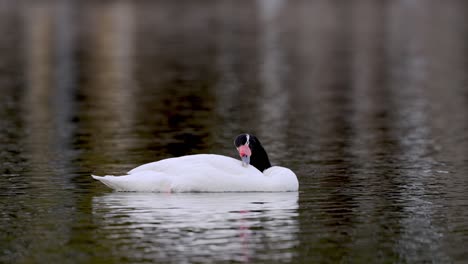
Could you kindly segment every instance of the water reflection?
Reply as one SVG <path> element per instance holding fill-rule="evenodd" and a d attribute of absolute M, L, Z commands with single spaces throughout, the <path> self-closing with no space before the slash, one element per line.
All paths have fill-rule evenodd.
<path fill-rule="evenodd" d="M 366 260 L 370 262 L 455 262 L 467 259 L 466 250 L 468 214 L 467 205 L 468 94 L 466 89 L 468 42 L 466 31 L 468 2 L 459 0 L 395 1 L 287 1 L 281 0 L 233 1 L 75 1 L 26 1 L 0 0 L 0 171 L 1 208 L 0 262 L 19 262 L 69 259 L 70 254 L 86 262 L 103 262 L 113 258 L 102 252 L 112 251 L 120 263 L 145 261 L 145 257 L 187 255 L 223 258 L 214 254 L 216 248 L 229 248 L 227 240 L 235 249 L 228 259 L 272 260 L 266 255 L 294 261 L 340 262 Z M 108 190 L 88 177 L 91 172 L 120 174 L 140 164 L 168 157 L 196 153 L 215 153 L 235 156 L 231 138 L 242 131 L 252 131 L 262 138 L 273 163 L 290 167 L 298 174 L 301 185 L 300 201 L 291 211 L 255 209 L 243 214 L 240 208 L 228 210 L 222 204 L 219 211 L 201 196 L 190 196 L 184 204 L 193 200 L 207 208 L 202 212 L 195 212 L 174 202 L 185 196 L 153 196 L 178 208 L 154 208 L 146 198 L 133 194 L 114 194 L 95 196 Z M 292 224 L 276 228 L 290 231 L 282 242 L 284 249 L 267 236 L 282 217 L 289 218 Z M 165 240 L 166 233 L 196 248 L 198 253 Z M 198 221 L 205 216 L 217 228 L 207 231 Z M 153 243 L 136 242 L 138 234 Z M 241 235 L 246 242 L 246 250 L 242 251 Z M 236 196 L 225 203 L 236 205 Z M 47 238 L 48 243 L 38 243 L 38 238 Z M 218 219 L 219 215 L 229 216 L 227 220 Z M 250 223 L 244 231 L 241 222 Z M 199 244 L 187 238 L 196 237 Z"/>
<path fill-rule="evenodd" d="M 259 41 L 260 68 L 258 72 L 260 84 L 259 102 L 260 108 L 258 112 L 259 120 L 263 125 L 258 133 L 264 135 L 263 142 L 279 142 L 273 146 L 276 148 L 270 148 L 271 158 L 281 160 L 284 156 L 279 154 L 284 154 L 287 149 L 286 144 L 288 121 L 287 115 L 289 111 L 288 104 L 290 89 L 285 89 L 287 70 L 287 65 L 284 59 L 284 47 L 282 47 L 281 34 L 281 13 L 284 9 L 285 1 L 281 0 L 257 0 L 258 7 L 260 32 Z M 275 133 L 268 133 L 268 131 L 275 131 Z"/>
<path fill-rule="evenodd" d="M 99 233 L 111 243 L 115 242 L 113 254 L 125 256 L 131 260 L 150 259 L 161 261 L 194 262 L 203 261 L 207 259 L 211 261 L 249 261 L 253 256 L 257 259 L 284 260 L 290 259 L 295 256 L 287 249 L 297 245 L 298 226 L 297 221 L 298 193 L 254 193 L 188 194 L 150 194 L 128 193 L 111 193 L 106 195 L 94 197 L 92 203 L 94 219 L 100 227 Z"/>

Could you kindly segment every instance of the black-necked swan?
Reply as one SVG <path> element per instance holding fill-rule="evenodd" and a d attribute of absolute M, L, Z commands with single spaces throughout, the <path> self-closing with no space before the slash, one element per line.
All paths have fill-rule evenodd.
<path fill-rule="evenodd" d="M 240 155 L 241 161 L 230 157 L 213 154 L 198 154 L 166 159 L 142 165 L 130 170 L 127 175 L 119 176 L 91 176 L 114 190 L 119 191 L 152 192 L 275 192 L 298 191 L 299 184 L 296 175 L 288 168 L 271 165 L 267 153 L 256 136 L 248 134 L 242 134 L 236 137 L 234 144 Z"/>

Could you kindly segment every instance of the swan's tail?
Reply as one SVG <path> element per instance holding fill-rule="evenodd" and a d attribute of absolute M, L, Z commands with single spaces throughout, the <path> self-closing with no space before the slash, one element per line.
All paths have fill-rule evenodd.
<path fill-rule="evenodd" d="M 116 176 L 118 177 L 111 175 L 101 176 L 91 175 L 94 179 L 99 181 L 106 185 L 107 186 L 113 189 L 118 190 L 120 189 L 118 184 L 116 184 L 117 180 L 116 179 L 121 176 Z"/>
<path fill-rule="evenodd" d="M 163 174 L 157 172 L 149 171 L 141 171 L 143 172 L 133 173 L 128 175 L 116 176 L 110 175 L 102 176 L 90 175 L 95 179 L 100 181 L 107 186 L 117 191 L 142 192 L 171 192 L 171 182 L 168 177 Z"/>

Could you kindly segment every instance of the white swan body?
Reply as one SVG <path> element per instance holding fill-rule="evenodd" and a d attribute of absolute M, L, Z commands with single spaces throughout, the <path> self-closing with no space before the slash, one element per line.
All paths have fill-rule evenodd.
<path fill-rule="evenodd" d="M 241 165 L 241 161 L 226 156 L 211 154 L 198 154 L 166 159 L 160 161 L 144 164 L 129 171 L 127 175 L 121 176 L 91 176 L 95 179 L 100 181 L 109 187 L 117 191 L 152 192 L 275 192 L 298 191 L 299 184 L 296 175 L 290 170 L 284 167 L 274 166 L 267 169 L 262 173 L 256 168 L 250 165 L 245 167 Z"/>

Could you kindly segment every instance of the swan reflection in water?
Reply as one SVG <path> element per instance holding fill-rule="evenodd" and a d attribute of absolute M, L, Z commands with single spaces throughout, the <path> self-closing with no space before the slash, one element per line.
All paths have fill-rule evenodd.
<path fill-rule="evenodd" d="M 106 239 L 112 246 L 113 253 L 131 261 L 144 259 L 171 260 L 196 262 L 209 260 L 214 261 L 248 261 L 253 259 L 264 260 L 287 260 L 293 257 L 290 249 L 298 244 L 297 240 L 298 226 L 297 220 L 298 192 L 284 193 L 189 193 L 168 194 L 160 193 L 116 193 L 93 197 L 93 216 L 99 227 L 100 239 Z"/>

